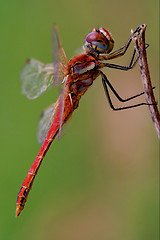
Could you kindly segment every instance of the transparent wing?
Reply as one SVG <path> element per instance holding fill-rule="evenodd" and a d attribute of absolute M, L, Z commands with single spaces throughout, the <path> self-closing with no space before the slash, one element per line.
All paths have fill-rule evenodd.
<path fill-rule="evenodd" d="M 56 66 L 53 64 L 44 64 L 34 59 L 30 59 L 28 60 L 27 60 L 25 65 L 22 70 L 20 76 L 22 83 L 22 91 L 29 99 L 33 99 L 38 97 L 52 84 L 53 84 L 55 78 Z M 59 72 L 58 70 L 57 76 L 59 79 L 59 83 L 62 83 L 63 81 L 63 71 L 62 69 L 63 67 L 60 63 L 59 68 Z"/>
<path fill-rule="evenodd" d="M 62 65 L 65 69 L 65 66 L 66 66 L 68 61 L 67 62 L 67 58 L 64 50 L 62 46 L 58 32 L 56 25 L 54 25 L 53 28 L 52 36 L 53 40 L 53 45 L 52 43 L 53 49 L 53 63 L 55 67 L 56 65 L 55 71 L 55 75 L 54 86 L 60 85 L 59 84 L 60 80 L 59 77 L 59 73 L 61 70 Z M 64 72 L 66 70 L 64 69 L 63 69 Z"/>
<path fill-rule="evenodd" d="M 45 64 L 34 59 L 31 59 L 27 60 L 25 65 L 22 70 L 21 73 L 20 77 L 22 82 L 22 91 L 29 99 L 33 99 L 38 97 L 51 85 L 57 86 L 61 84 L 63 82 L 63 78 L 66 67 L 65 67 L 67 63 L 67 59 L 63 48 L 62 47 L 56 26 L 54 26 L 53 29 L 53 63 L 49 64 Z"/>
<path fill-rule="evenodd" d="M 64 106 L 65 97 L 65 93 L 64 88 L 61 89 L 60 98 L 59 96 L 60 100 L 60 120 L 59 127 L 58 140 L 62 139 L 61 138 L 62 127 L 63 121 Z"/>
<path fill-rule="evenodd" d="M 38 142 L 42 145 L 45 139 L 50 128 L 55 116 L 57 109 L 59 105 L 60 98 L 58 98 L 56 102 L 48 107 L 48 108 L 45 109 L 41 116 L 41 118 L 38 126 L 38 130 L 37 134 Z"/>

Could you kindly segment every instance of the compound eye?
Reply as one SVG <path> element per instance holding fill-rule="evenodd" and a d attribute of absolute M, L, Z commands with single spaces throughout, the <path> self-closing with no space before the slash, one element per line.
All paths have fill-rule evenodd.
<path fill-rule="evenodd" d="M 87 36 L 85 40 L 87 43 L 92 43 L 97 41 L 99 36 L 99 33 L 96 31 L 94 31 L 89 34 Z"/>
<path fill-rule="evenodd" d="M 101 27 L 100 29 L 99 27 L 99 32 L 103 34 L 108 40 L 109 41 L 115 42 L 114 41 L 110 33 L 105 29 Z"/>
<path fill-rule="evenodd" d="M 99 32 L 103 34 L 103 35 L 106 39 L 107 41 L 108 39 L 108 48 L 106 53 L 107 53 L 111 52 L 114 46 L 114 41 L 110 33 L 105 29 L 101 27 L 100 29 L 99 27 Z"/>
<path fill-rule="evenodd" d="M 85 46 L 93 53 L 102 53 L 106 54 L 110 52 L 113 48 L 114 44 L 114 42 L 111 36 L 108 31 L 102 28 L 101 27 L 98 31 L 95 27 L 90 34 L 88 34 L 85 40 Z"/>
<path fill-rule="evenodd" d="M 108 40 L 107 42 L 105 41 L 104 43 L 103 39 L 100 39 L 100 35 L 103 35 L 98 31 L 94 31 L 89 34 L 87 36 L 85 40 L 85 45 L 90 51 L 94 53 L 94 52 L 98 53 L 102 53 L 106 51 L 108 47 Z"/>

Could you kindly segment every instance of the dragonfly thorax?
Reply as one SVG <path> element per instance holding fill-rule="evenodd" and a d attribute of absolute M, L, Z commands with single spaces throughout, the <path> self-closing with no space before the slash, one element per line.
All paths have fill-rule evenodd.
<path fill-rule="evenodd" d="M 98 68 L 99 64 L 95 58 L 91 56 L 86 54 L 82 54 L 73 58 L 69 61 L 68 68 L 70 78 L 70 91 L 75 94 L 79 96 L 82 96 L 86 91 L 91 84 L 92 86 L 93 81 L 99 74 Z"/>
<path fill-rule="evenodd" d="M 95 62 L 93 61 L 89 61 L 91 62 L 83 63 L 78 63 L 73 66 L 73 70 L 74 74 L 82 75 L 82 74 L 86 73 L 91 70 L 93 70 L 96 66 Z"/>
<path fill-rule="evenodd" d="M 97 70 L 97 68 L 99 65 L 98 61 L 93 57 L 89 55 L 85 54 L 84 54 L 74 57 L 69 61 L 68 66 L 68 70 L 69 74 L 73 75 L 73 77 L 74 79 L 83 77 L 87 72 L 87 74 L 93 71 Z"/>

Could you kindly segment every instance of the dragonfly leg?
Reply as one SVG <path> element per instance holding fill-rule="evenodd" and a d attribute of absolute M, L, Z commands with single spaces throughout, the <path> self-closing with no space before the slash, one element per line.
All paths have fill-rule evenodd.
<path fill-rule="evenodd" d="M 132 36 L 133 38 L 134 34 L 138 33 L 139 35 L 142 25 L 138 27 L 137 27 L 135 31 L 132 32 L 128 40 L 124 46 L 113 52 L 109 54 L 103 55 L 99 55 L 99 60 L 110 60 L 116 58 L 120 56 L 123 56 L 126 52 L 128 48 L 129 47 L 132 40 Z M 150 45 L 146 44 L 146 48 Z"/>
<path fill-rule="evenodd" d="M 133 62 L 135 55 L 136 51 L 134 50 L 131 60 L 129 66 L 124 66 L 115 64 L 105 63 L 101 63 L 100 68 L 105 67 L 117 69 L 127 71 L 133 68 L 137 62 L 139 58 L 140 55 L 138 56 L 134 62 Z"/>
<path fill-rule="evenodd" d="M 141 29 L 141 26 L 139 26 L 130 36 L 130 37 L 125 45 L 119 49 L 109 54 L 103 55 L 99 55 L 98 58 L 100 60 L 110 60 L 116 58 L 120 56 L 123 56 L 126 52 L 128 48 L 129 47 L 132 40 L 132 36 L 133 37 L 135 33 L 138 33 L 138 35 Z M 136 50 L 134 49 L 132 57 L 129 65 L 128 66 L 124 66 L 113 64 L 105 63 L 101 63 L 100 67 L 107 67 L 121 70 L 125 70 L 125 71 L 129 70 L 133 68 L 137 62 L 140 56 L 143 51 L 141 52 L 139 52 L 139 54 L 135 60 L 136 61 L 134 61 Z M 146 44 L 145 47 L 145 49 L 149 47 L 149 44 Z"/>
<path fill-rule="evenodd" d="M 135 48 L 129 65 L 128 66 L 124 66 L 115 64 L 106 63 L 102 63 L 100 64 L 100 68 L 106 67 L 110 68 L 114 68 L 115 69 L 127 71 L 133 68 L 137 62 L 142 52 L 139 53 L 139 55 L 135 60 L 134 62 L 134 59 L 136 51 Z M 146 48 L 145 49 L 150 45 L 146 44 Z"/>
<path fill-rule="evenodd" d="M 142 95 L 143 94 L 145 93 L 143 92 L 141 93 L 126 99 L 122 99 L 118 94 L 109 81 L 104 73 L 100 72 L 102 77 L 102 82 L 105 92 L 107 98 L 110 106 L 113 110 L 123 110 L 136 107 L 144 105 L 152 105 L 154 104 L 141 103 L 137 104 L 124 107 L 117 108 L 116 109 L 113 105 L 109 94 L 108 87 L 109 86 L 111 90 L 117 98 L 119 101 L 124 102 L 128 101 Z"/>

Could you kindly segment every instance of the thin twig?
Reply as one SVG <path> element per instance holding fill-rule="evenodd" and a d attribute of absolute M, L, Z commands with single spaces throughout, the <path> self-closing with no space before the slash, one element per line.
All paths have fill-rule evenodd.
<path fill-rule="evenodd" d="M 146 25 L 144 24 L 140 26 L 141 28 L 140 34 L 132 38 L 133 43 L 134 43 L 137 54 L 139 57 L 138 61 L 139 63 L 139 67 L 142 81 L 146 99 L 146 101 L 148 105 L 152 120 L 158 135 L 158 136 L 160 140 L 160 114 L 158 110 L 157 103 L 156 103 L 154 95 L 152 86 L 151 81 L 148 64 L 147 61 L 146 47 L 145 40 L 145 35 Z M 140 57 L 139 55 L 140 53 Z"/>

